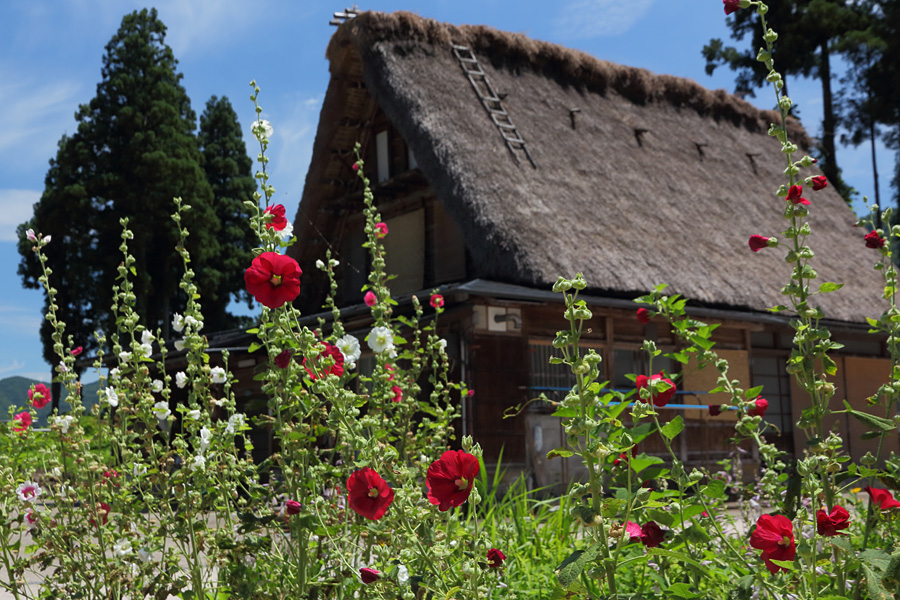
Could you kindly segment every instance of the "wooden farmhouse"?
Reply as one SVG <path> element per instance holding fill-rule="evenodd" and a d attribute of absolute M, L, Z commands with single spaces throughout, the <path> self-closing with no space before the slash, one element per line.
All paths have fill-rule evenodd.
<path fill-rule="evenodd" d="M 562 367 L 549 365 L 552 338 L 564 325 L 561 297 L 549 290 L 558 277 L 583 273 L 590 287 L 584 293 L 594 316 L 583 342 L 602 354 L 605 376 L 617 390 L 633 387 L 625 374 L 647 372 L 641 341 L 653 338 L 664 351 L 677 345 L 662 319 L 643 325 L 636 320 L 634 298 L 663 283 L 691 300 L 691 313 L 699 319 L 718 324 L 716 346 L 744 387 L 762 385 L 770 406 L 765 418 L 781 428 L 773 442 L 796 454 L 805 444 L 792 426 L 807 401 L 784 370 L 793 335 L 788 318 L 765 310 L 783 302 L 780 292 L 791 272 L 781 248 L 752 253 L 746 244 L 751 234 L 782 237 L 784 199 L 775 196 L 786 164 L 777 141 L 766 133 L 776 114 L 762 111 L 723 91 L 710 91 L 691 81 L 612 64 L 570 49 L 481 26 L 453 26 L 405 13 L 363 12 L 339 26 L 327 49 L 331 75 L 295 227 L 299 240 L 290 251 L 303 268 L 302 293 L 296 301 L 305 315 L 321 314 L 326 284 L 315 264 L 329 249 L 340 262 L 338 301 L 349 329 L 364 337 L 370 324 L 360 289 L 366 281 L 361 185 L 352 168 L 354 144 L 360 143 L 377 205 L 391 232 L 385 240 L 392 290 L 403 312 L 412 294 L 424 299 L 437 288 L 448 303 L 441 325 L 456 372 L 476 393 L 463 401 L 458 433 L 473 435 L 482 445 L 489 463 L 503 453 L 503 465 L 532 473 L 536 486 L 557 483 L 575 476 L 576 463 L 546 459 L 546 451 L 561 445 L 561 426 L 546 403 L 535 403 L 512 420 L 502 418 L 507 410 L 541 394 L 557 398 L 573 382 Z M 831 187 L 806 194 L 811 201 L 812 246 L 821 280 L 844 283 L 840 292 L 818 296 L 835 339 L 844 344 L 837 361 L 835 408 L 844 397 L 861 409 L 890 371 L 884 340 L 868 335 L 865 317 L 882 315 L 881 280 L 851 210 Z M 688 425 L 679 450 L 686 463 L 712 465 L 733 450 L 726 441 L 734 429 L 728 415 L 710 418 L 706 410 L 680 409 Z M 655 364 L 681 376 L 676 404 L 718 404 L 722 399 L 705 393 L 714 387 L 715 374 L 675 363 Z M 861 439 L 862 425 L 840 414 L 837 425 L 855 459 L 875 444 Z M 812 142 L 795 122 L 790 136 L 804 148 Z M 662 452 L 649 438 L 640 450 Z M 895 434 L 886 448 L 899 450 Z"/>

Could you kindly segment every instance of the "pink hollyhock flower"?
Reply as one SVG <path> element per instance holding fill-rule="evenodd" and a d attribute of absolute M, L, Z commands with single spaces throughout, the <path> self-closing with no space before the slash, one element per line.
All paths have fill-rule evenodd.
<path fill-rule="evenodd" d="M 444 299 L 442 295 L 438 294 L 433 294 L 430 299 L 430 303 L 431 307 L 435 309 L 442 308 L 444 305 Z"/>
<path fill-rule="evenodd" d="M 671 379 L 663 377 L 663 372 L 658 373 L 649 377 L 645 375 L 638 375 L 636 379 L 636 385 L 639 390 L 647 388 L 650 384 L 654 384 L 659 381 L 667 383 L 669 387 L 664 392 L 653 392 L 651 399 L 653 403 L 656 407 L 664 407 L 672 398 L 677 390 Z"/>
<path fill-rule="evenodd" d="M 634 542 L 640 541 L 641 533 L 641 526 L 634 522 L 628 521 L 625 526 L 625 531 L 629 536 L 630 540 L 629 541 L 633 543 Z"/>
<path fill-rule="evenodd" d="M 729 15 L 735 12 L 740 8 L 740 4 L 739 0 L 722 0 L 724 5 L 724 10 L 726 15 Z"/>
<path fill-rule="evenodd" d="M 264 252 L 253 259 L 251 266 L 245 270 L 244 276 L 247 289 L 258 302 L 271 309 L 279 308 L 288 302 L 292 301 L 299 295 L 301 270 L 295 259 L 273 252 Z"/>
<path fill-rule="evenodd" d="M 281 369 L 285 369 L 289 366 L 291 359 L 291 354 L 290 350 L 285 349 L 275 357 L 273 361 L 276 367 Z"/>
<path fill-rule="evenodd" d="M 44 383 L 38 383 L 38 384 L 31 386 L 28 392 L 28 396 L 29 400 L 35 409 L 41 409 L 51 401 L 51 393 Z"/>
<path fill-rule="evenodd" d="M 875 503 L 878 508 L 882 510 L 887 510 L 900 507 L 900 502 L 894 499 L 893 495 L 888 490 L 876 488 L 872 488 L 871 486 L 867 486 L 864 490 L 869 494 L 871 501 Z"/>
<path fill-rule="evenodd" d="M 71 356 L 76 356 L 76 357 L 81 354 L 83 350 L 83 346 L 78 346 L 70 351 Z"/>
<path fill-rule="evenodd" d="M 710 416 L 717 416 L 721 414 L 721 405 L 717 404 L 712 404 L 708 405 L 708 411 Z"/>
<path fill-rule="evenodd" d="M 840 506 L 835 505 L 829 514 L 823 509 L 818 510 L 816 514 L 817 526 L 817 530 L 818 534 L 827 537 L 839 535 L 839 531 L 849 527 L 849 514 L 847 510 Z"/>
<path fill-rule="evenodd" d="M 101 519 L 103 525 L 107 524 L 108 516 L 111 511 L 111 507 L 107 504 L 100 501 L 95 508 L 94 514 Z M 89 520 L 90 524 L 97 527 L 97 523 L 93 517 L 90 517 Z"/>
<path fill-rule="evenodd" d="M 379 579 L 380 579 L 380 572 L 374 569 L 365 567 L 359 569 L 360 573 L 360 577 L 363 583 L 367 585 L 373 583 Z"/>
<path fill-rule="evenodd" d="M 326 343 L 326 349 L 321 353 L 317 359 L 318 360 L 329 357 L 333 360 L 333 364 L 328 368 L 327 373 L 339 377 L 343 375 L 344 371 L 344 357 L 342 352 L 335 346 L 329 343 Z M 308 367 L 306 369 L 309 375 L 314 380 L 318 378 Z M 306 364 L 306 357 L 303 361 L 304 367 Z"/>
<path fill-rule="evenodd" d="M 359 163 L 355 163 L 352 165 L 352 169 L 355 171 L 359 171 L 360 165 L 359 167 Z"/>
<path fill-rule="evenodd" d="M 785 569 L 771 562 L 772 560 L 789 561 L 794 559 L 796 551 L 792 522 L 786 517 L 781 515 L 762 515 L 757 522 L 756 527 L 751 536 L 750 543 L 752 547 L 762 551 L 761 557 L 769 571 L 773 574 Z"/>
<path fill-rule="evenodd" d="M 440 511 L 446 511 L 453 507 L 457 507 L 465 503 L 471 491 L 480 468 L 478 458 L 461 450 L 448 450 L 442 454 L 441 458 L 435 461 L 429 466 L 426 477 L 427 495 L 429 502 L 438 506 Z"/>
<path fill-rule="evenodd" d="M 748 243 L 749 247 L 753 252 L 757 252 L 762 249 L 768 247 L 768 243 L 770 238 L 763 236 L 754 234 L 750 236 Z"/>
<path fill-rule="evenodd" d="M 288 500 L 285 504 L 285 512 L 290 516 L 296 515 L 300 513 L 302 507 L 301 503 L 295 500 Z"/>
<path fill-rule="evenodd" d="M 372 468 L 366 467 L 351 474 L 347 481 L 347 490 L 349 507 L 360 515 L 370 520 L 378 520 L 382 518 L 393 501 L 395 493 L 381 477 Z"/>
<path fill-rule="evenodd" d="M 886 240 L 882 237 L 875 231 L 872 231 L 867 234 L 864 237 L 866 247 L 872 249 L 877 249 L 882 248 L 886 245 Z"/>
<path fill-rule="evenodd" d="M 816 176 L 811 178 L 812 185 L 814 191 L 818 191 L 827 187 L 828 183 L 826 176 Z"/>
<path fill-rule="evenodd" d="M 467 392 L 467 395 L 470 397 L 474 396 L 475 393 L 473 389 L 469 389 Z"/>
<path fill-rule="evenodd" d="M 376 236 L 380 239 L 382 239 L 387 236 L 389 231 L 388 227 L 385 222 L 376 223 L 374 227 Z"/>
<path fill-rule="evenodd" d="M 364 301 L 367 306 L 372 307 L 377 303 L 377 298 L 375 294 L 371 291 L 367 291 L 364 297 Z"/>
<path fill-rule="evenodd" d="M 111 470 L 106 470 L 103 474 L 104 479 L 109 483 L 115 486 L 115 487 L 119 487 L 120 483 L 113 481 L 119 477 L 119 473 L 114 469 L 109 469 Z"/>
<path fill-rule="evenodd" d="M 271 221 L 266 223 L 266 229 L 274 229 L 277 231 L 283 231 L 287 225 L 287 220 L 285 216 L 285 207 L 281 203 L 267 207 L 264 212 L 264 215 L 271 215 Z"/>
<path fill-rule="evenodd" d="M 789 189 L 786 200 L 791 202 L 795 205 L 799 204 L 808 205 L 811 203 L 806 199 L 801 197 L 802 191 L 802 186 L 798 185 L 792 185 Z"/>
<path fill-rule="evenodd" d="M 13 430 L 20 434 L 24 433 L 32 425 L 33 419 L 29 411 L 24 411 L 13 416 L 13 421 L 14 425 Z"/>
<path fill-rule="evenodd" d="M 767 400 L 761 397 L 757 397 L 754 401 L 755 407 L 747 411 L 747 416 L 756 416 L 763 417 L 768 408 L 769 404 Z"/>
<path fill-rule="evenodd" d="M 402 389 L 398 386 L 394 385 L 391 389 L 393 393 L 392 402 L 399 403 L 402 399 Z"/>
<path fill-rule="evenodd" d="M 25 520 L 29 527 L 33 527 L 37 524 L 38 518 L 38 514 L 34 512 L 30 507 L 25 511 L 24 516 Z"/>
<path fill-rule="evenodd" d="M 501 567 L 503 562 L 507 558 L 501 550 L 495 548 L 491 548 L 487 553 L 487 558 L 489 567 L 493 568 L 497 568 Z"/>
<path fill-rule="evenodd" d="M 638 308 L 636 312 L 636 319 L 641 323 L 645 325 L 650 323 L 652 317 L 648 309 L 644 308 Z"/>
<path fill-rule="evenodd" d="M 36 483 L 29 481 L 25 481 L 16 488 L 16 494 L 20 501 L 25 502 L 32 502 L 37 500 L 37 499 L 43 492 L 42 488 Z"/>

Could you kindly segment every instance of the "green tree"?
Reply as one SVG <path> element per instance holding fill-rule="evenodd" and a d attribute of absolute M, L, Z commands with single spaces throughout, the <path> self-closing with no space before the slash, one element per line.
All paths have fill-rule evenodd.
<path fill-rule="evenodd" d="M 191 231 L 187 244 L 200 293 L 204 298 L 205 312 L 220 319 L 225 315 L 230 292 L 221 293 L 222 287 L 241 281 L 244 265 L 238 265 L 232 252 L 223 263 L 221 249 L 229 243 L 220 236 L 224 207 L 214 209 L 214 196 L 202 165 L 203 161 L 195 134 L 196 118 L 181 82 L 173 52 L 165 43 L 165 25 L 158 19 L 156 10 L 144 10 L 126 15 L 106 49 L 96 96 L 76 112 L 77 132 L 61 139 L 56 159 L 51 162 L 44 192 L 31 219 L 18 229 L 31 229 L 54 238 L 47 251 L 54 274 L 61 319 L 77 332 L 75 344 L 94 348 L 87 331 L 113 332 L 112 290 L 122 258 L 119 248 L 122 217 L 128 217 L 134 234 L 129 250 L 135 257 L 136 310 L 148 328 L 161 328 L 167 337 L 173 313 L 182 308 L 185 299 L 179 289 L 181 259 L 174 250 L 178 240 L 178 230 L 170 216 L 174 208 L 173 197 L 180 196 L 192 207 L 183 222 Z M 28 243 L 21 243 L 19 272 L 26 287 L 36 287 L 40 273 Z M 44 356 L 56 363 L 51 343 L 44 337 Z"/>
<path fill-rule="evenodd" d="M 778 25 L 779 38 L 773 58 L 777 69 L 783 74 L 818 78 L 822 87 L 823 117 L 819 148 L 822 158 L 820 166 L 831 183 L 849 201 L 851 190 L 842 180 L 836 156 L 837 112 L 834 101 L 832 60 L 838 43 L 849 33 L 861 28 L 860 15 L 855 4 L 842 0 L 783 0 L 770 5 L 767 20 Z M 751 49 L 743 50 L 725 46 L 721 39 L 714 39 L 701 50 L 707 61 L 706 70 L 709 75 L 720 65 L 725 65 L 736 71 L 736 91 L 752 94 L 754 89 L 762 87 L 768 74 L 763 63 L 756 60 L 758 49 L 765 47 L 758 15 L 753 9 L 741 9 L 728 18 L 733 39 L 740 41 L 751 34 Z"/>
<path fill-rule="evenodd" d="M 254 200 L 253 195 L 256 190 L 256 182 L 252 174 L 252 161 L 248 156 L 237 116 L 229 100 L 213 96 L 207 103 L 204 113 L 200 116 L 200 127 L 198 137 L 206 178 L 212 189 L 216 212 L 221 224 L 220 239 L 229 240 L 222 246 L 217 259 L 223 276 L 218 278 L 215 293 L 215 303 L 204 312 L 205 323 L 210 330 L 218 330 L 245 325 L 242 320 L 228 313 L 226 303 L 218 300 L 229 299 L 245 303 L 252 308 L 252 299 L 246 290 L 242 277 L 229 275 L 242 272 L 250 263 L 253 257 L 252 249 L 257 246 L 257 239 L 248 222 L 252 212 L 243 203 Z"/>

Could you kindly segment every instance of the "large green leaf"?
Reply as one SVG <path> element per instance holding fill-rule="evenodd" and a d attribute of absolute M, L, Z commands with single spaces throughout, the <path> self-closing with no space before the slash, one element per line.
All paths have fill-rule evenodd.
<path fill-rule="evenodd" d="M 558 577 L 559 584 L 564 588 L 568 588 L 576 581 L 583 571 L 585 566 L 593 562 L 600 554 L 602 547 L 600 543 L 596 543 L 589 547 L 583 551 L 575 551 L 561 563 L 556 570 Z"/>
<path fill-rule="evenodd" d="M 684 423 L 681 416 L 677 415 L 667 424 L 661 427 L 661 432 L 665 437 L 671 441 L 680 433 L 684 430 Z"/>

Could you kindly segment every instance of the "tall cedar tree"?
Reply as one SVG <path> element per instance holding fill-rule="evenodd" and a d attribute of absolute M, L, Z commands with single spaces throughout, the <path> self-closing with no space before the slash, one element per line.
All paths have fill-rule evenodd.
<path fill-rule="evenodd" d="M 128 243 L 135 260 L 135 307 L 147 327 L 167 333 L 172 313 L 181 307 L 178 299 L 181 261 L 174 249 L 178 241 L 178 229 L 170 218 L 174 208 L 173 197 L 180 196 L 192 207 L 183 221 L 192 233 L 187 241 L 199 290 L 210 314 L 223 314 L 229 297 L 217 293 L 224 280 L 241 279 L 243 268 L 220 263 L 219 217 L 213 209 L 213 194 L 201 164 L 202 159 L 194 132 L 196 118 L 176 70 L 177 62 L 165 41 L 166 28 L 153 9 L 126 14 L 119 29 L 107 45 L 96 97 L 77 111 L 78 130 L 70 137 L 63 137 L 46 178 L 45 190 L 31 220 L 19 227 L 20 233 L 29 228 L 54 238 L 47 248 L 62 319 L 74 334 L 74 343 L 91 350 L 95 344 L 88 331 L 113 332 L 112 291 L 122 257 L 120 250 L 121 217 L 128 217 L 135 237 Z M 20 271 L 25 287 L 37 287 L 40 268 L 28 243 L 20 243 Z M 42 335 L 45 356 L 55 365 L 52 340 Z"/>
<path fill-rule="evenodd" d="M 256 182 L 252 174 L 252 162 L 247 153 L 237 115 L 228 99 L 213 97 L 207 102 L 205 112 L 201 115 L 198 139 L 205 173 L 212 190 L 215 201 L 215 208 L 221 224 L 220 239 L 228 241 L 222 246 L 217 259 L 223 273 L 241 273 L 253 259 L 252 249 L 257 245 L 256 235 L 250 226 L 250 217 L 254 211 L 245 206 L 245 202 L 255 202 L 253 195 L 256 189 Z M 226 304 L 217 300 L 229 298 L 239 302 L 246 302 L 249 308 L 252 300 L 240 276 L 220 277 L 215 292 L 215 303 L 204 309 L 204 320 L 208 330 L 218 330 L 247 325 L 241 319 L 226 312 Z"/>
<path fill-rule="evenodd" d="M 823 120 L 819 148 L 822 159 L 819 165 L 832 185 L 849 201 L 851 190 L 841 178 L 836 155 L 837 114 L 832 87 L 832 61 L 835 46 L 844 36 L 860 27 L 859 16 L 852 3 L 845 0 L 781 0 L 770 4 L 766 22 L 777 24 L 778 36 L 773 55 L 776 69 L 785 75 L 815 76 L 822 84 Z M 717 66 L 726 65 L 736 72 L 736 92 L 753 93 L 754 88 L 764 87 L 767 74 L 764 63 L 756 60 L 758 50 L 765 47 L 758 13 L 752 9 L 741 9 L 727 19 L 734 39 L 740 41 L 748 34 L 752 35 L 751 48 L 743 51 L 724 45 L 721 39 L 714 39 L 701 50 L 707 61 L 706 72 L 711 75 Z"/>

